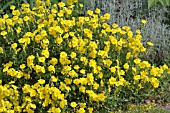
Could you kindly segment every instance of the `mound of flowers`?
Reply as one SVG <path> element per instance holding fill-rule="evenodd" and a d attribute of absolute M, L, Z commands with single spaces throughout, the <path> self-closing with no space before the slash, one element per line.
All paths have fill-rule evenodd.
<path fill-rule="evenodd" d="M 49 112 L 58 113 L 63 112 L 90 113 L 102 110 L 108 112 L 121 103 L 130 102 L 139 99 L 140 95 L 138 94 L 146 94 L 159 86 L 160 80 L 166 76 L 169 76 L 170 70 L 167 65 L 165 65 L 158 67 L 151 65 L 148 61 L 144 61 L 139 58 L 139 54 L 144 54 L 146 50 L 141 41 L 142 37 L 138 29 L 134 34 L 131 30 L 129 26 L 120 27 L 116 24 L 110 25 L 106 22 L 110 19 L 110 14 L 100 15 L 100 9 L 96 9 L 95 11 L 88 10 L 84 16 L 80 16 L 78 12 L 83 11 L 83 5 L 77 3 L 77 1 L 71 1 L 67 4 L 62 2 L 52 5 L 49 0 L 44 1 L 36 0 L 36 7 L 30 8 L 29 4 L 22 4 L 21 10 L 14 9 L 16 7 L 11 5 L 12 17 L 6 14 L 0 19 L 0 103 L 0 112 L 9 112 L 7 113 L 22 112 L 35 113 L 42 112 L 44 113 Z M 148 46 L 152 46 L 152 42 L 148 42 Z"/>

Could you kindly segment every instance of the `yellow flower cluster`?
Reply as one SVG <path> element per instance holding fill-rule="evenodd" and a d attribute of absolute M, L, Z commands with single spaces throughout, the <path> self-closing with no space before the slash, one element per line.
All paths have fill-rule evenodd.
<path fill-rule="evenodd" d="M 131 31 L 129 26 L 120 27 L 115 23 L 110 25 L 106 22 L 110 18 L 110 14 L 105 14 L 100 17 L 100 9 L 94 10 L 96 11 L 88 10 L 86 16 L 77 16 L 77 12 L 82 9 L 82 4 L 77 4 L 77 0 L 68 0 L 68 4 L 61 2 L 57 4 L 51 5 L 50 0 L 43 1 L 39 0 L 36 0 L 36 6 L 31 9 L 29 4 L 22 4 L 21 11 L 16 9 L 15 6 L 11 6 L 12 13 L 13 17 L 9 17 L 6 13 L 0 20 L 0 43 L 0 56 L 3 60 L 1 67 L 3 68 L 1 72 L 2 79 L 0 85 L 0 112 L 6 112 L 10 113 L 19 112 L 26 112 L 30 113 L 46 111 L 51 113 L 70 112 L 83 113 L 87 112 L 91 113 L 99 108 L 106 99 L 113 93 L 115 89 L 120 89 L 119 91 L 129 88 L 135 87 L 138 91 L 145 88 L 150 89 L 159 87 L 159 79 L 170 73 L 170 70 L 166 64 L 159 67 L 152 66 L 148 61 L 143 61 L 137 56 L 141 53 L 145 53 L 146 49 L 141 42 L 142 38 L 138 29 L 135 34 Z M 153 46 L 152 42 L 148 42 L 148 45 Z"/>

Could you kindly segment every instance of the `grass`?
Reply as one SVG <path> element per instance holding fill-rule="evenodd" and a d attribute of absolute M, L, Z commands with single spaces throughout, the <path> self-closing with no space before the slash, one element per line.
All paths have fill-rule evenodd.
<path fill-rule="evenodd" d="M 136 108 L 138 109 L 132 110 L 130 110 L 126 113 L 170 113 L 170 111 L 168 110 L 163 110 L 162 108 L 154 107 L 148 110 L 149 109 L 145 109 L 141 107 Z"/>
<path fill-rule="evenodd" d="M 129 110 L 125 111 L 119 111 L 114 113 L 170 113 L 170 110 L 164 110 L 163 108 L 151 105 L 140 105 L 134 106 L 134 105 L 130 107 Z"/>
<path fill-rule="evenodd" d="M 84 1 L 87 3 L 90 3 L 90 0 L 82 0 L 78 0 L 80 4 L 81 3 L 84 3 Z M 66 3 L 67 0 L 61 0 Z"/>

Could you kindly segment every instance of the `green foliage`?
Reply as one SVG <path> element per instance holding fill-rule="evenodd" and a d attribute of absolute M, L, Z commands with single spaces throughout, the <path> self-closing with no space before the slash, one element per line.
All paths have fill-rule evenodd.
<path fill-rule="evenodd" d="M 170 6 L 170 0 L 148 0 L 148 7 L 149 9 L 159 3 L 160 3 L 164 6 Z"/>

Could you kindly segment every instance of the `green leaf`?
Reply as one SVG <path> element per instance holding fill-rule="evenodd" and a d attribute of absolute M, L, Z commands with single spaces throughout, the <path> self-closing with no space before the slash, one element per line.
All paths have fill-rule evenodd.
<path fill-rule="evenodd" d="M 4 10 L 5 9 L 11 5 L 16 1 L 13 0 L 9 2 L 8 2 L 4 5 L 2 9 Z"/>
<path fill-rule="evenodd" d="M 164 7 L 167 3 L 167 0 L 159 0 L 159 1 Z"/>
<path fill-rule="evenodd" d="M 158 0 L 148 0 L 148 9 L 149 9 L 155 5 L 160 1 Z"/>
<path fill-rule="evenodd" d="M 0 10 L 0 14 L 4 13 L 3 12 L 3 10 Z"/>
<path fill-rule="evenodd" d="M 34 5 L 34 0 L 30 0 L 30 5 L 32 9 Z"/>
<path fill-rule="evenodd" d="M 159 2 L 164 6 L 170 6 L 170 0 L 148 0 L 148 7 L 149 9 L 154 6 Z"/>
<path fill-rule="evenodd" d="M 170 6 L 170 0 L 158 0 L 160 1 L 162 5 L 166 6 Z"/>
<path fill-rule="evenodd" d="M 28 1 L 27 0 L 23 0 L 24 3 L 28 3 Z"/>
<path fill-rule="evenodd" d="M 170 6 L 170 0 L 166 0 L 167 7 L 168 6 Z"/>

